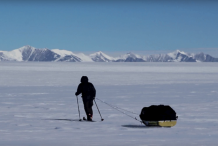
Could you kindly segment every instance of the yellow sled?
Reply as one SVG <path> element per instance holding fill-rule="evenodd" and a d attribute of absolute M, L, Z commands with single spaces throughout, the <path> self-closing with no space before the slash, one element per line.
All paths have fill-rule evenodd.
<path fill-rule="evenodd" d="M 172 127 L 176 125 L 177 121 L 176 120 L 173 120 L 169 121 L 143 121 L 143 123 L 147 126 L 155 126 L 168 127 Z"/>

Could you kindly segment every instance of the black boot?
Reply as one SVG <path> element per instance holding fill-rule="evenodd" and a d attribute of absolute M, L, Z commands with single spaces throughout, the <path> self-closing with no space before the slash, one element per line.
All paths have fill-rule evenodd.
<path fill-rule="evenodd" d="M 89 114 L 87 116 L 87 121 L 92 121 L 92 116 L 93 115 Z"/>

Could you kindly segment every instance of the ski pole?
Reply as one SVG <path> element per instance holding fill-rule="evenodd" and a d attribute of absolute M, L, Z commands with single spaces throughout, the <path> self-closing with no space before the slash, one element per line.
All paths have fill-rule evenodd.
<path fill-rule="evenodd" d="M 77 102 L 79 115 L 79 121 L 82 121 L 80 117 L 80 113 L 78 100 L 78 96 L 76 96 L 77 98 Z"/>
<path fill-rule="evenodd" d="M 94 98 L 94 101 L 97 108 L 101 118 L 101 122 L 102 121 L 104 120 L 101 115 L 100 111 L 95 100 Z"/>

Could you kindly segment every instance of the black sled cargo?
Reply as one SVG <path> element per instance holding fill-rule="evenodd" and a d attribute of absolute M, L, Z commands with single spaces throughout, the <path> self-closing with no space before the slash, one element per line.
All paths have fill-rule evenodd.
<path fill-rule="evenodd" d="M 172 127 L 176 125 L 178 116 L 176 116 L 176 113 L 170 106 L 166 105 L 152 105 L 149 107 L 144 107 L 141 112 L 140 117 L 143 123 L 147 126 L 155 126 L 168 127 Z"/>

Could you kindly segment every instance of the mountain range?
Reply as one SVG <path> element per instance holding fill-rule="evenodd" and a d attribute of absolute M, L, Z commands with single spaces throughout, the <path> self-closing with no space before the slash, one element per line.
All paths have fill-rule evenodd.
<path fill-rule="evenodd" d="M 57 49 L 52 49 L 52 50 L 44 48 L 45 49 L 38 49 L 28 45 L 21 47 L 21 48 L 10 51 L 0 51 L 0 61 L 34 61 L 55 62 L 218 62 L 218 58 L 215 58 L 210 55 L 202 53 L 192 54 L 177 50 L 173 52 L 165 54 L 160 54 L 144 56 L 139 55 L 132 53 L 127 53 L 118 57 L 112 57 L 100 51 L 89 55 L 86 55 L 82 53 L 78 53 L 76 54 L 70 51 Z"/>

